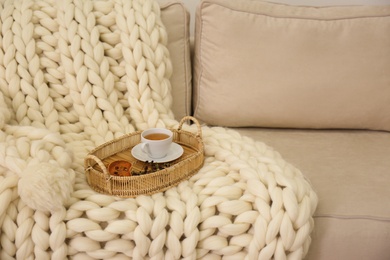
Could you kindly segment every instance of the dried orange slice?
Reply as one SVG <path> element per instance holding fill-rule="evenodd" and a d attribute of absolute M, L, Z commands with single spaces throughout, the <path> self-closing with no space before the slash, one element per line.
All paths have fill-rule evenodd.
<path fill-rule="evenodd" d="M 115 161 L 111 163 L 110 162 L 108 169 L 108 170 L 111 175 L 118 176 L 131 176 L 131 169 L 132 165 L 130 162 L 124 161 Z"/>

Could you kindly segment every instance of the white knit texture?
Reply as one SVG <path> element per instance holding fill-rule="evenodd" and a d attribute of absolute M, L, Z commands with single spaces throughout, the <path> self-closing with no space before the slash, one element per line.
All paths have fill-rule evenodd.
<path fill-rule="evenodd" d="M 314 225 L 312 217 L 317 205 L 317 197 L 310 185 L 299 170 L 287 163 L 272 148 L 225 128 L 202 127 L 206 157 L 204 167 L 192 178 L 163 193 L 131 199 L 123 199 L 97 193 L 88 186 L 85 178 L 83 162 L 85 155 L 98 145 L 127 133 L 150 127 L 178 127 L 171 110 L 172 99 L 170 81 L 172 68 L 167 47 L 167 33 L 161 21 L 159 5 L 153 0 L 2 0 L 0 8 L 0 259 L 227 259 L 302 259 L 310 246 L 310 234 Z M 184 125 L 185 130 L 196 132 L 197 127 Z"/>

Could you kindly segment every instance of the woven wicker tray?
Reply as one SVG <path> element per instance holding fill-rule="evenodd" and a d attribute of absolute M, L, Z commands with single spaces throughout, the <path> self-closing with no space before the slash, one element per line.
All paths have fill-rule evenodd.
<path fill-rule="evenodd" d="M 171 129 L 173 133 L 173 141 L 182 146 L 184 151 L 182 156 L 170 163 L 170 167 L 150 173 L 134 176 L 117 176 L 111 175 L 108 171 L 108 165 L 112 162 L 119 160 L 124 160 L 132 163 L 133 170 L 140 171 L 145 168 L 147 162 L 143 162 L 136 159 L 131 155 L 131 150 L 135 145 L 139 144 L 141 139 L 140 135 L 142 131 L 139 131 L 125 135 L 97 147 L 88 154 L 85 158 L 85 171 L 88 183 L 96 192 L 122 197 L 134 197 L 140 195 L 149 195 L 166 190 L 193 176 L 203 165 L 204 161 L 204 149 L 201 132 L 201 128 L 199 123 L 195 118 L 187 116 L 182 119 L 177 129 Z M 191 120 L 196 124 L 198 129 L 197 134 L 182 130 L 183 123 L 187 120 Z"/>

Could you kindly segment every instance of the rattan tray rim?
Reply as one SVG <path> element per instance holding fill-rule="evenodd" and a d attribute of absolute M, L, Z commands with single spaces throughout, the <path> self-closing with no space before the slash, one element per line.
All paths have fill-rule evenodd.
<path fill-rule="evenodd" d="M 134 197 L 140 195 L 149 195 L 166 190 L 193 176 L 203 166 L 204 160 L 204 148 L 202 138 L 201 126 L 195 117 L 187 116 L 181 120 L 177 129 L 170 129 L 174 132 L 175 138 L 175 142 L 183 146 L 187 146 L 195 151 L 182 159 L 178 159 L 174 164 L 167 168 L 149 174 L 134 176 L 114 176 L 109 173 L 107 167 L 103 162 L 105 159 L 118 153 L 126 151 L 137 144 L 137 141 L 142 131 L 136 131 L 125 135 L 105 143 L 93 149 L 85 158 L 85 170 L 88 184 L 96 191 L 105 194 L 122 197 Z M 197 125 L 198 131 L 194 133 L 182 130 L 183 123 L 189 119 Z M 119 144 L 119 148 L 110 149 L 116 144 Z M 124 144 L 128 141 L 133 141 L 129 144 Z M 95 169 L 100 167 L 100 171 Z M 97 164 L 98 167 L 93 167 Z"/>

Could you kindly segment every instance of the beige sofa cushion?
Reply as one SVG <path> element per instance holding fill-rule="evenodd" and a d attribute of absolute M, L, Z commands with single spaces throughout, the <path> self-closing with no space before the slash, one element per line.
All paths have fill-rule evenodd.
<path fill-rule="evenodd" d="M 196 18 L 196 34 L 194 80 L 194 108 L 195 116 L 206 123 L 214 125 L 308 128 L 352 128 L 390 130 L 390 6 L 305 7 L 246 0 L 205 0 L 200 3 Z"/>
<path fill-rule="evenodd" d="M 167 47 L 170 53 L 173 69 L 173 73 L 171 77 L 171 81 L 173 101 L 172 111 L 174 112 L 175 117 L 179 120 L 183 117 L 190 114 L 191 110 L 191 74 L 190 48 L 189 31 L 189 14 L 182 2 L 178 0 L 158 0 L 161 8 L 161 18 L 166 28 L 168 35 L 168 45 Z"/>
<path fill-rule="evenodd" d="M 269 129 L 253 128 L 240 128 L 239 133 L 263 142 L 272 147 L 281 154 L 284 159 L 298 168 L 310 181 L 319 198 L 319 202 L 314 217 L 315 224 L 312 236 L 312 242 L 306 260 L 352 259 L 390 259 L 390 249 L 389 245 L 390 227 L 390 193 L 389 185 L 390 181 L 390 133 L 381 131 L 346 130 Z"/>

